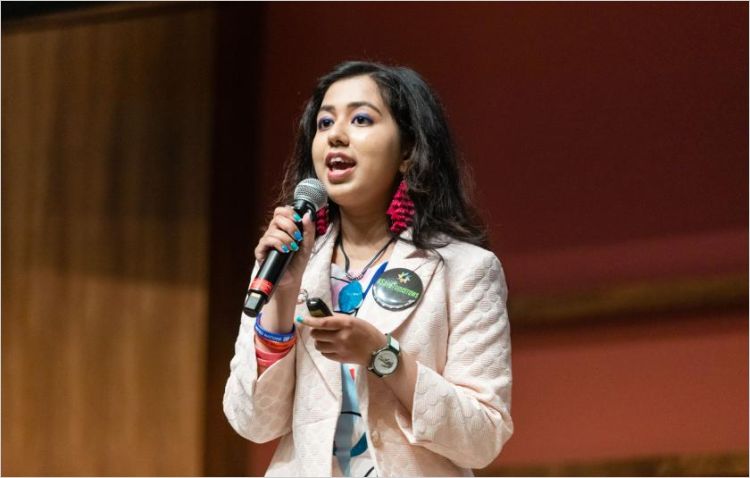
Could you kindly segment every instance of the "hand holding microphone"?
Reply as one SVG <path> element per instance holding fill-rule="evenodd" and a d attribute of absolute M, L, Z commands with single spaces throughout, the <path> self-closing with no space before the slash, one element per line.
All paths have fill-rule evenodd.
<path fill-rule="evenodd" d="M 273 218 L 255 250 L 255 258 L 261 265 L 257 275 L 251 282 L 245 302 L 244 309 L 245 313 L 252 317 L 256 317 L 263 307 L 270 299 L 275 289 L 289 290 L 297 292 L 312 249 L 315 237 L 314 219 L 316 211 L 326 204 L 327 198 L 324 187 L 317 179 L 308 178 L 300 182 L 295 189 L 294 202 L 291 207 L 280 207 L 275 210 Z"/>
<path fill-rule="evenodd" d="M 254 251 L 257 262 L 263 264 L 271 251 L 281 252 L 283 257 L 293 254 L 296 259 L 291 259 L 288 268 L 279 278 L 275 284 L 274 290 L 282 290 L 294 285 L 297 279 L 301 279 L 301 274 L 309 257 L 311 243 L 314 239 L 314 225 L 308 214 L 300 219 L 295 210 L 290 206 L 276 208 L 269 225 Z"/>

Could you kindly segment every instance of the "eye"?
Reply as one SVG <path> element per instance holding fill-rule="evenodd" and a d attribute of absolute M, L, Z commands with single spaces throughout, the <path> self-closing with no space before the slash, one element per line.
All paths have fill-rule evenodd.
<path fill-rule="evenodd" d="M 323 129 L 331 125 L 333 123 L 332 122 L 331 118 L 324 117 L 324 118 L 319 119 L 317 123 L 317 128 L 319 129 Z"/>
<path fill-rule="evenodd" d="M 352 121 L 354 124 L 361 125 L 368 125 L 373 123 L 373 120 L 368 116 L 363 114 L 359 114 L 354 117 Z"/>

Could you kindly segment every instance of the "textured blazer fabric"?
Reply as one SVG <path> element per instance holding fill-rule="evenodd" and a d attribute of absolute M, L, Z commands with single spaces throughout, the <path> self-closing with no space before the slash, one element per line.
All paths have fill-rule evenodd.
<path fill-rule="evenodd" d="M 357 316 L 371 322 L 383 333 L 390 332 L 400 343 L 403 350 L 416 357 L 418 370 L 411 414 L 398 400 L 387 385 L 361 365 L 356 371 L 360 410 L 369 430 L 367 438 L 378 476 L 472 476 L 472 468 L 485 468 L 496 458 L 514 430 L 510 412 L 512 387 L 510 329 L 506 305 L 507 287 L 501 263 L 492 252 L 457 240 L 435 252 L 423 251 L 398 240 L 387 267 L 414 270 L 423 283 L 424 292 L 416 304 L 399 312 L 381 308 L 369 293 Z M 298 340 L 292 351 L 258 377 L 254 343 L 254 319 L 243 314 L 224 396 L 223 408 L 231 426 L 246 439 L 261 443 L 282 437 L 266 476 L 331 476 L 334 433 L 341 407 L 342 395 L 340 363 L 328 359 L 315 349 L 308 327 L 297 327 Z M 302 288 L 331 304 L 330 267 L 338 223 L 333 223 L 326 234 L 318 238 L 302 280 Z M 303 303 L 295 310 L 298 315 L 308 314 Z M 403 236 L 411 238 L 410 229 Z"/>

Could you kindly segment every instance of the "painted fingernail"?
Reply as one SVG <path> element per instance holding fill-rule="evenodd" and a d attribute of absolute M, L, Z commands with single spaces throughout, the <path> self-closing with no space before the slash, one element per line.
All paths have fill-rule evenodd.
<path fill-rule="evenodd" d="M 289 249 L 286 245 L 282 245 L 281 250 L 282 248 L 282 252 L 287 253 L 291 252 L 290 251 Z"/>
<path fill-rule="evenodd" d="M 295 222 L 299 222 L 303 220 L 302 219 L 296 212 L 293 217 L 294 217 Z"/>
<path fill-rule="evenodd" d="M 303 323 L 303 318 L 301 316 L 297 316 L 295 319 L 296 322 L 299 323 Z"/>
<path fill-rule="evenodd" d="M 299 247 L 296 242 L 292 242 L 290 245 L 291 249 L 294 251 L 298 251 L 299 249 Z"/>
<path fill-rule="evenodd" d="M 298 241 L 304 240 L 302 235 L 299 231 L 295 231 L 294 234 L 294 238 Z"/>

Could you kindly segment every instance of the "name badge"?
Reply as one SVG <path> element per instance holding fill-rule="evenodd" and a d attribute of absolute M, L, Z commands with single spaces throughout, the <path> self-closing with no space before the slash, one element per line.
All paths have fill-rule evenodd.
<path fill-rule="evenodd" d="M 403 268 L 395 268 L 384 272 L 378 279 L 373 286 L 373 295 L 376 302 L 382 307 L 389 310 L 396 311 L 404 309 L 413 306 L 419 299 L 423 291 L 423 286 L 420 277 L 413 271 Z"/>

